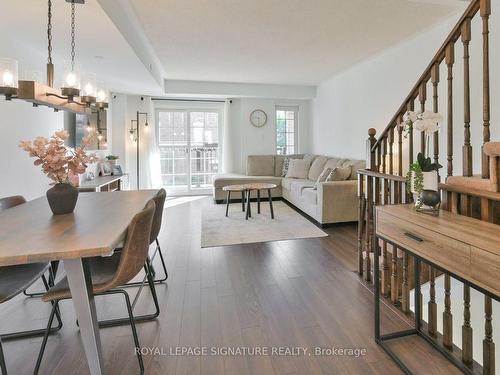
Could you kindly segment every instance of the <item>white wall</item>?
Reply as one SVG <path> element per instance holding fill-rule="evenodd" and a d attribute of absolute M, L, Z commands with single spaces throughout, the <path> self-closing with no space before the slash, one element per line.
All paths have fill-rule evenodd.
<path fill-rule="evenodd" d="M 319 85 L 316 98 L 313 102 L 312 109 L 313 123 L 308 151 L 312 152 L 356 158 L 365 158 L 365 142 L 368 128 L 373 127 L 380 133 L 388 123 L 457 21 L 456 16 L 441 25 L 428 31 L 409 41 L 385 51 L 381 54 L 359 64 Z M 479 150 L 482 143 L 482 42 L 480 18 L 476 17 L 472 25 L 471 60 L 471 128 L 474 156 L 474 171 L 479 173 L 480 157 Z M 463 142 L 463 50 L 460 40 L 455 47 L 454 86 L 454 173 L 459 174 L 461 170 L 461 148 Z M 500 117 L 500 107 L 495 105 L 499 100 L 500 80 L 500 70 L 496 68 L 500 61 L 500 50 L 495 48 L 500 38 L 499 17 L 492 17 L 490 41 L 491 61 L 491 140 L 500 140 L 500 127 L 498 121 Z M 439 110 L 446 120 L 447 113 L 446 99 L 447 79 L 446 66 L 442 64 L 440 73 L 441 79 L 439 87 Z M 440 130 L 441 162 L 446 167 L 446 121 L 444 121 Z M 432 109 L 432 87 L 428 83 L 427 92 L 427 108 Z M 493 6 L 492 14 L 500 14 L 500 5 L 497 1 Z M 417 142 L 415 150 L 421 149 Z M 420 108 L 417 101 L 416 108 Z"/>
<path fill-rule="evenodd" d="M 309 143 L 308 139 L 309 135 L 310 117 L 310 101 L 306 100 L 292 100 L 241 98 L 243 99 L 234 99 L 231 108 L 231 124 L 232 129 L 231 136 L 234 165 L 238 167 L 234 172 L 243 173 L 246 171 L 246 160 L 248 155 L 261 154 L 276 154 L 276 127 L 275 110 L 276 106 L 282 105 L 299 106 L 298 133 L 298 139 L 297 152 L 301 153 L 305 151 Z M 251 112 L 256 109 L 262 109 L 267 114 L 268 118 L 266 125 L 261 128 L 254 127 L 250 122 L 249 117 Z"/>
<path fill-rule="evenodd" d="M 22 195 L 29 200 L 44 195 L 49 186 L 50 182 L 38 166 L 33 165 L 34 159 L 29 157 L 27 153 L 18 147 L 19 141 L 24 140 L 31 140 L 38 136 L 50 137 L 57 130 L 64 129 L 64 121 L 63 112 L 56 113 L 51 109 L 44 107 L 33 108 L 30 103 L 14 100 L 10 102 L 0 99 L 1 134 L 0 139 L 0 197 L 15 195 Z"/>

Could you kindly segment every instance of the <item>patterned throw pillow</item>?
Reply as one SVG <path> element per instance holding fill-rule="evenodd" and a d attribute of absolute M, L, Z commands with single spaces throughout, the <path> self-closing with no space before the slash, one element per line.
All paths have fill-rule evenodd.
<path fill-rule="evenodd" d="M 284 158 L 283 160 L 283 164 L 282 168 L 281 177 L 285 177 L 288 171 L 289 166 L 291 158 Z"/>
<path fill-rule="evenodd" d="M 350 177 L 351 173 L 351 166 L 348 166 L 344 167 L 337 167 L 332 170 L 326 180 L 327 181 L 344 181 L 348 179 Z"/>

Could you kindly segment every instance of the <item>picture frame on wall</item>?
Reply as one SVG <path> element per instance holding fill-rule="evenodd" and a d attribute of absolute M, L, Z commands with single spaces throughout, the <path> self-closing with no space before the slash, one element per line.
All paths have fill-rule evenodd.
<path fill-rule="evenodd" d="M 109 162 L 108 162 L 105 161 L 100 163 L 100 170 L 101 176 L 109 176 L 111 175 L 113 171 Z"/>

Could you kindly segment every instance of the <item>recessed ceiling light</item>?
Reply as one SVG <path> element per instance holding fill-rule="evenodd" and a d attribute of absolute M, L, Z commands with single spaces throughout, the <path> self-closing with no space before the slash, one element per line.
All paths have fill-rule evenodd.
<path fill-rule="evenodd" d="M 104 59 L 104 56 L 100 55 L 95 55 L 94 57 L 97 59 Z"/>

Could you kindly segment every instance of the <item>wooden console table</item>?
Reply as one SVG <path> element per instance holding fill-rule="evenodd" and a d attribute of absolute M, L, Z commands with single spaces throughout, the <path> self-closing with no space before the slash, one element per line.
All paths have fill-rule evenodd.
<path fill-rule="evenodd" d="M 465 373 L 472 373 L 471 367 L 457 360 L 450 351 L 441 346 L 421 329 L 420 268 L 423 262 L 444 273 L 446 278 L 450 276 L 477 290 L 485 295 L 485 300 L 493 299 L 500 302 L 500 226 L 446 211 L 440 211 L 439 216 L 426 215 L 415 211 L 412 205 L 385 205 L 376 207 L 374 215 L 375 231 L 373 243 L 375 292 L 375 339 L 407 375 L 412 373 L 389 347 L 387 341 L 410 335 L 417 335 L 423 338 L 437 349 L 449 360 Z M 415 329 L 381 335 L 380 330 L 380 286 L 378 281 L 380 277 L 380 239 L 394 246 L 415 259 L 414 286 L 415 302 Z M 494 354 L 487 350 L 483 359 L 485 374 L 494 373 Z"/>
<path fill-rule="evenodd" d="M 128 175 L 121 175 L 119 176 L 106 176 L 96 177 L 95 179 L 83 181 L 79 187 L 79 192 L 103 192 L 118 191 L 122 190 L 122 179 Z"/>

